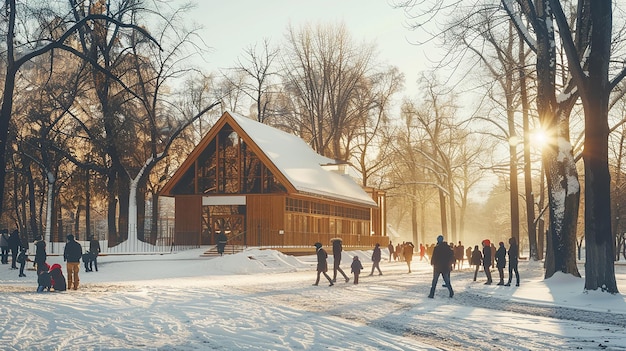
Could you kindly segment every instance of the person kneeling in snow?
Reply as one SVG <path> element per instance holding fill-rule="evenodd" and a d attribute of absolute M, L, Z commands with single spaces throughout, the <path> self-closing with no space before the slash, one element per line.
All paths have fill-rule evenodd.
<path fill-rule="evenodd" d="M 51 285 L 51 277 L 49 272 L 48 271 L 48 265 L 46 264 L 45 266 L 41 267 L 41 270 L 39 270 L 38 279 L 38 285 L 37 292 L 39 292 L 50 291 Z"/>
<path fill-rule="evenodd" d="M 51 266 L 50 272 L 52 288 L 56 291 L 65 291 L 67 287 L 66 282 L 66 280 L 62 272 L 62 268 L 60 264 L 56 263 Z"/>

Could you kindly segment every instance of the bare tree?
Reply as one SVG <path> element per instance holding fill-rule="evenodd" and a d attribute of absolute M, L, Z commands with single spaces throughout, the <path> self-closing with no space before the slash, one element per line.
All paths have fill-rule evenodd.
<path fill-rule="evenodd" d="M 3 78 L 2 102 L 0 108 L 0 163 L 1 167 L 0 172 L 0 203 L 4 203 L 4 188 L 6 173 L 6 160 L 7 136 L 13 109 L 13 99 L 19 71 L 24 64 L 37 57 L 56 49 L 65 50 L 74 54 L 84 59 L 89 60 L 84 52 L 78 51 L 67 43 L 76 32 L 87 27 L 97 20 L 115 24 L 119 29 L 128 28 L 139 31 L 149 37 L 144 29 L 136 26 L 126 24 L 114 18 L 100 14 L 91 14 L 63 23 L 56 21 L 48 21 L 53 25 L 46 27 L 47 31 L 37 31 L 37 37 L 30 37 L 29 26 L 18 27 L 19 14 L 24 15 L 23 19 L 33 18 L 26 7 L 19 7 L 16 0 L 9 0 L 4 3 L 4 10 L 5 20 L 1 23 L 5 26 L 6 65 Z M 52 17 L 59 18 L 68 18 L 65 16 L 56 16 L 52 11 Z M 70 6 L 78 6 L 74 1 L 70 0 Z M 39 15 L 43 15 L 47 12 L 41 11 Z M 97 61 L 89 61 L 91 62 L 97 65 Z M 38 19 L 42 16 L 33 16 Z M 21 28 L 27 29 L 22 31 Z"/>
<path fill-rule="evenodd" d="M 252 46 L 245 50 L 244 62 L 239 58 L 238 63 L 234 70 L 243 74 L 246 79 L 242 82 L 231 82 L 236 88 L 240 90 L 248 96 L 254 104 L 256 119 L 258 122 L 265 123 L 265 121 L 270 115 L 270 109 L 272 102 L 272 88 L 273 84 L 272 79 L 277 73 L 274 67 L 274 62 L 278 56 L 279 52 L 278 48 L 272 48 L 269 40 L 265 39 L 262 43 L 260 48 L 256 45 Z"/>
<path fill-rule="evenodd" d="M 319 153 L 335 159 L 346 161 L 349 157 L 348 152 L 342 145 L 347 134 L 363 116 L 354 105 L 354 99 L 371 67 L 373 51 L 372 47 L 353 43 L 344 25 L 314 27 L 307 26 L 298 31 L 290 26 L 288 34 L 288 43 L 285 49 L 283 81 L 286 89 L 293 98 L 292 120 L 298 134 L 306 140 L 310 140 L 312 147 Z"/>

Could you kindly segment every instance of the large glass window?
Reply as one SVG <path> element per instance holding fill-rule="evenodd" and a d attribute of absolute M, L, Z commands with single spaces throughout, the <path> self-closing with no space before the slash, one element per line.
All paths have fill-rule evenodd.
<path fill-rule="evenodd" d="M 180 180 L 175 189 L 175 194 L 233 194 L 286 193 L 286 189 L 244 141 L 229 125 L 225 125 L 218 134 L 207 146 L 198 157 L 195 163 Z"/>

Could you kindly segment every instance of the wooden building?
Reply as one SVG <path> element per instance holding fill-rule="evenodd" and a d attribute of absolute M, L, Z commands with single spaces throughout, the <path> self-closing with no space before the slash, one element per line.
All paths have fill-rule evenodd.
<path fill-rule="evenodd" d="M 301 138 L 239 115 L 226 112 L 203 138 L 166 185 L 161 195 L 175 198 L 175 242 L 182 244 L 215 244 L 215 235 L 224 229 L 231 243 L 252 246 L 310 246 L 316 242 L 329 243 L 331 238 L 341 237 L 345 246 L 373 246 L 377 241 L 386 246 L 385 193 L 374 189 L 364 189 L 345 173 L 346 166 L 316 153 Z"/>

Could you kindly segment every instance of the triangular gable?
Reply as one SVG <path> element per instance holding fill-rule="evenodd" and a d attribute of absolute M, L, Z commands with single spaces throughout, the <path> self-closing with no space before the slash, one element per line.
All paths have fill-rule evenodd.
<path fill-rule="evenodd" d="M 377 206 L 370 196 L 356 183 L 347 176 L 323 169 L 321 165 L 333 162 L 329 158 L 319 155 L 301 138 L 237 114 L 225 112 L 184 162 L 164 188 L 162 194 L 169 195 L 176 184 L 192 165 L 202 152 L 225 124 L 229 124 L 252 149 L 273 174 L 287 189 L 291 193 L 295 192 L 307 194 L 312 194 L 328 198 L 356 203 L 372 207 Z"/>

